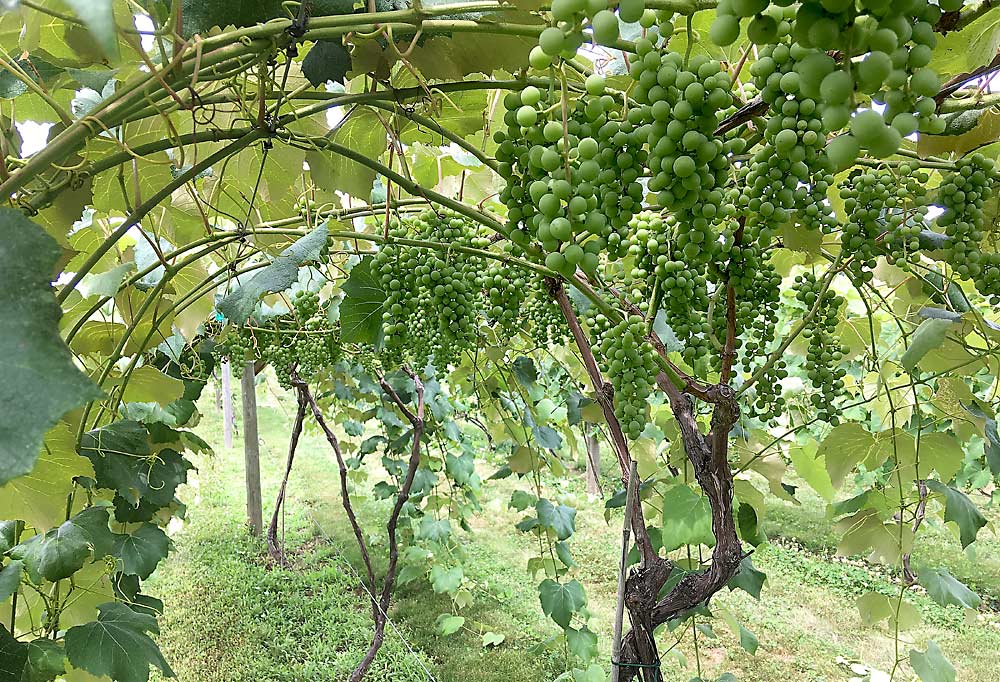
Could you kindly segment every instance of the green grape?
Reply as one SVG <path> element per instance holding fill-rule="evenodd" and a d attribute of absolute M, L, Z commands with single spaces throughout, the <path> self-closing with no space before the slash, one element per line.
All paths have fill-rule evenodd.
<path fill-rule="evenodd" d="M 937 203 L 945 210 L 937 219 L 937 229 L 948 237 L 945 258 L 952 266 L 957 275 L 974 281 L 981 293 L 987 296 L 996 296 L 1000 291 L 997 287 L 997 279 L 992 273 L 997 261 L 991 256 L 984 257 L 982 243 L 986 236 L 983 208 L 986 201 L 993 196 L 994 187 L 1000 177 L 993 161 L 978 152 L 956 161 L 956 171 L 943 174 L 938 190 Z"/>
<path fill-rule="evenodd" d="M 811 321 L 811 325 L 802 332 L 809 340 L 804 368 L 816 392 L 809 398 L 819 417 L 835 426 L 838 422 L 840 409 L 834 404 L 846 394 L 844 378 L 847 373 L 846 368 L 838 366 L 849 350 L 839 342 L 837 332 L 839 310 L 844 304 L 844 299 L 829 289 L 823 293 L 823 282 L 817 281 L 813 273 L 808 272 L 795 276 L 796 299 L 808 311 L 815 308 L 816 312 Z"/>

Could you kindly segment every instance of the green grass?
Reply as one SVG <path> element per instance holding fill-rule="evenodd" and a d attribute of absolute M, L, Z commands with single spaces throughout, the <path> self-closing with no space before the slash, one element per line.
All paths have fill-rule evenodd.
<path fill-rule="evenodd" d="M 150 583 L 148 591 L 164 598 L 167 608 L 159 641 L 182 681 L 342 680 L 364 652 L 372 631 L 368 602 L 343 557 L 358 565 L 356 548 L 340 507 L 336 469 L 325 442 L 308 432 L 300 447 L 285 518 L 286 541 L 294 566 L 274 571 L 265 564 L 261 545 L 249 540 L 243 524 L 242 451 L 222 449 L 219 417 L 208 403 L 200 432 L 217 447 L 217 458 L 200 460 L 196 481 L 183 494 L 190 506 L 189 523 L 175 538 L 177 550 Z M 709 680 L 729 671 L 745 682 L 846 680 L 851 674 L 838 659 L 846 659 L 889 670 L 895 659 L 895 641 L 885 625 L 862 625 L 854 601 L 870 589 L 894 595 L 898 590 L 889 571 L 830 556 L 837 542 L 819 501 L 806 495 L 800 508 L 773 501 L 765 524 L 775 542 L 758 548 L 753 562 L 770 577 L 759 602 L 743 592 L 724 591 L 713 599 L 712 608 L 728 608 L 761 642 L 755 657 L 745 652 L 723 622 L 714 621 L 714 638 L 701 634 L 698 643 L 702 676 Z M 426 584 L 413 583 L 398 590 L 390 616 L 440 682 L 539 682 L 555 678 L 565 668 L 562 648 L 545 644 L 559 629 L 539 611 L 535 581 L 524 570 L 533 551 L 531 539 L 512 528 L 520 515 L 505 507 L 517 479 L 485 483 L 482 509 L 463 545 L 463 566 L 476 602 L 461 612 L 467 623 L 458 634 L 443 639 L 434 632 L 439 613 L 456 611 L 447 596 L 434 594 Z M 621 514 L 605 523 L 601 501 L 587 501 L 581 476 L 553 486 L 551 494 L 580 509 L 571 548 L 580 567 L 574 575 L 587 587 L 592 629 L 599 634 L 602 657 L 609 656 Z M 996 613 L 986 612 L 968 624 L 959 610 L 937 606 L 917 590 L 907 595 L 924 617 L 921 626 L 902 633 L 899 653 L 904 659 L 911 647 L 923 648 L 928 638 L 939 642 L 965 682 L 992 682 L 1000 637 Z M 945 527 L 929 527 L 919 540 L 914 562 L 944 565 L 988 595 L 1000 593 L 1000 558 L 995 537 L 981 532 L 978 563 L 962 552 Z M 276 492 L 285 452 L 291 402 L 268 391 L 259 390 L 265 513 Z M 390 629 L 370 680 L 424 680 L 419 665 Z M 664 679 L 686 681 L 698 672 L 691 632 L 664 657 Z M 386 503 L 360 497 L 356 504 L 364 527 L 379 539 L 372 551 L 384 561 Z M 483 650 L 482 631 L 502 632 L 506 639 L 499 648 Z M 669 648 L 674 636 L 664 633 L 662 649 Z M 484 478 L 495 468 L 483 463 Z"/>

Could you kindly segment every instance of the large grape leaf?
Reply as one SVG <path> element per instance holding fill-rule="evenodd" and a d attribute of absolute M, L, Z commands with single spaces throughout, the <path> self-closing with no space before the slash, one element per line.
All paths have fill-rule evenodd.
<path fill-rule="evenodd" d="M 184 383 L 178 379 L 166 375 L 154 367 L 146 365 L 133 371 L 128 380 L 123 392 L 123 399 L 127 402 L 157 402 L 163 407 L 184 396 Z"/>
<path fill-rule="evenodd" d="M 578 581 L 572 580 L 566 583 L 559 583 L 550 579 L 545 579 L 539 586 L 539 595 L 543 612 L 565 629 L 569 626 L 572 615 L 581 609 L 586 603 L 586 598 L 583 587 Z"/>
<path fill-rule="evenodd" d="M 67 412 L 87 401 L 101 397 L 101 392 L 76 366 L 57 329 L 61 311 L 53 295 L 51 281 L 61 250 L 54 239 L 16 210 L 2 209 L 0 213 L 0 230 L 4 234 L 0 248 L 0 355 L 4 360 L 4 379 L 0 386 L 0 403 L 5 407 L 0 414 L 0 486 L 17 477 L 29 473 L 34 467 L 40 451 L 44 434 Z"/>
<path fill-rule="evenodd" d="M 12 560 L 8 565 L 0 569 L 0 605 L 7 601 L 17 590 L 20 584 L 23 566 L 23 562 L 18 560 Z"/>
<path fill-rule="evenodd" d="M 15 639 L 4 625 L 0 624 L 0 679 L 14 681 L 20 681 L 28 656 L 27 646 Z"/>
<path fill-rule="evenodd" d="M 933 318 L 924 320 L 911 337 L 909 346 L 900 360 L 900 364 L 908 371 L 912 371 L 920 360 L 929 352 L 942 344 L 948 331 L 953 327 L 954 323 L 948 319 Z"/>
<path fill-rule="evenodd" d="M 542 499 L 536 503 L 535 507 L 539 523 L 555 532 L 559 540 L 564 540 L 570 537 L 575 531 L 575 523 L 576 509 L 560 504 L 554 504 L 548 500 Z"/>
<path fill-rule="evenodd" d="M 663 494 L 663 520 L 662 537 L 664 549 L 671 551 L 685 544 L 714 546 L 715 538 L 712 530 L 711 511 L 707 498 L 697 495 L 689 486 L 680 484 L 670 488 Z"/>
<path fill-rule="evenodd" d="M 963 549 L 976 540 L 979 529 L 986 525 L 987 520 L 969 498 L 962 492 L 935 480 L 928 480 L 927 484 L 928 488 L 945 496 L 945 509 L 944 518 L 946 522 L 955 522 L 959 529 Z"/>
<path fill-rule="evenodd" d="M 134 421 L 121 421 L 84 433 L 80 446 L 80 453 L 90 459 L 93 465 L 98 486 L 114 490 L 132 504 L 137 504 L 145 484 L 139 476 L 141 466 L 152 452 L 149 434 L 143 425 Z"/>
<path fill-rule="evenodd" d="M 917 650 L 911 650 L 909 655 L 911 666 L 923 682 L 956 682 L 956 670 L 945 657 L 937 644 L 932 640 L 928 642 L 927 652 L 921 652 Z"/>
<path fill-rule="evenodd" d="M 96 560 L 106 555 L 111 549 L 112 534 L 108 526 L 108 508 L 90 507 L 57 527 L 43 534 L 36 535 L 12 549 L 11 556 L 24 562 L 24 568 L 33 583 L 40 584 L 42 579 L 55 582 L 69 577 L 82 568 L 89 559 Z"/>
<path fill-rule="evenodd" d="M 836 426 L 824 439 L 818 448 L 816 457 L 825 461 L 826 468 L 831 482 L 834 488 L 839 488 L 848 472 L 861 462 L 866 460 L 875 446 L 875 438 L 859 424 L 849 423 Z"/>
<path fill-rule="evenodd" d="M 371 194 L 376 175 L 375 171 L 342 155 L 327 151 L 309 151 L 306 156 L 312 178 L 318 187 L 330 193 L 337 191 L 362 199 L 367 200 Z M 355 109 L 330 135 L 333 142 L 344 146 L 370 159 L 377 160 L 387 149 L 387 134 L 384 119 L 369 109 Z"/>
<path fill-rule="evenodd" d="M 308 52 L 302 63 L 302 73 L 315 88 L 329 81 L 343 84 L 346 75 L 351 67 L 351 57 L 347 50 L 341 42 L 330 40 L 319 40 Z"/>
<path fill-rule="evenodd" d="M 65 423 L 60 423 L 45 435 L 42 451 L 33 470 L 28 474 L 16 478 L 0 488 L 0 509 L 17 510 L 18 517 L 37 530 L 43 532 L 65 521 L 66 495 L 75 477 L 93 477 L 94 472 L 90 462 L 76 451 L 75 436 Z"/>
<path fill-rule="evenodd" d="M 61 642 L 43 638 L 39 638 L 27 643 L 28 656 L 21 682 L 50 682 L 65 673 L 66 663 L 65 651 Z"/>
<path fill-rule="evenodd" d="M 366 257 L 353 267 L 347 280 L 342 286 L 345 296 L 340 306 L 341 332 L 343 341 L 350 343 L 378 343 L 382 335 L 382 314 L 386 296 L 378 277 L 372 271 L 372 257 Z"/>
<path fill-rule="evenodd" d="M 981 602 L 979 595 L 974 592 L 943 568 L 927 568 L 920 569 L 918 576 L 920 584 L 926 588 L 929 595 L 934 601 L 943 606 L 954 605 L 973 609 L 977 608 Z"/>
<path fill-rule="evenodd" d="M 168 677 L 174 677 L 173 673 L 157 646 L 148 633 L 159 634 L 155 617 L 137 612 L 122 603 L 107 603 L 100 606 L 97 621 L 70 628 L 65 634 L 65 646 L 68 659 L 73 666 L 98 676 L 109 676 L 117 682 L 148 682 L 150 665 L 155 665 Z"/>
<path fill-rule="evenodd" d="M 127 575 L 136 575 L 142 580 L 147 579 L 153 572 L 160 561 L 167 556 L 169 549 L 169 540 L 165 533 L 158 527 L 149 523 L 145 523 L 133 532 L 122 535 L 115 535 L 113 554 L 122 560 L 122 571 Z"/>
<path fill-rule="evenodd" d="M 117 43 L 117 34 L 113 10 L 114 0 L 65 0 L 79 19 L 81 19 L 105 54 L 110 57 L 114 57 L 118 54 Z"/>
<path fill-rule="evenodd" d="M 250 280 L 233 291 L 221 300 L 217 309 L 231 321 L 242 324 L 250 317 L 261 297 L 268 293 L 276 293 L 291 287 L 298 279 L 298 266 L 320 259 L 322 250 L 326 244 L 328 235 L 327 223 L 323 223 L 288 247 L 268 265 L 255 274 Z"/>

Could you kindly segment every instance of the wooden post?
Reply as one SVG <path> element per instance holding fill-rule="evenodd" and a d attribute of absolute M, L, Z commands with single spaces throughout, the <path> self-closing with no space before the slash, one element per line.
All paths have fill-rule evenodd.
<path fill-rule="evenodd" d="M 247 511 L 247 518 L 253 534 L 257 537 L 261 536 L 263 524 L 262 515 L 262 501 L 259 454 L 259 442 L 255 388 L 255 364 L 251 361 L 244 364 L 242 380 L 243 431 L 244 441 Z"/>
<path fill-rule="evenodd" d="M 620 668 L 617 662 L 620 660 L 621 650 L 626 574 L 626 562 L 630 547 L 630 534 L 633 511 L 638 495 L 638 485 L 637 464 L 635 460 L 631 460 L 626 495 L 625 515 L 623 527 L 623 536 L 620 569 L 618 580 L 617 599 L 613 632 L 611 682 L 618 682 L 620 674 Z"/>
<path fill-rule="evenodd" d="M 600 445 L 593 425 L 585 425 L 584 429 L 586 458 L 586 489 L 588 494 L 597 495 L 602 494 L 600 483 Z"/>
<path fill-rule="evenodd" d="M 222 379 L 222 394 L 224 426 L 224 444 L 227 449 L 232 448 L 233 444 L 233 432 L 234 412 L 232 402 L 233 398 L 231 380 L 231 367 L 229 359 L 227 358 L 222 361 L 221 369 Z"/>

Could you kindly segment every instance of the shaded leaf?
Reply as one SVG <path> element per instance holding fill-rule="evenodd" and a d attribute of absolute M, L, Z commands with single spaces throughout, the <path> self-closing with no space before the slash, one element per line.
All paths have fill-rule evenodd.
<path fill-rule="evenodd" d="M 568 628 L 572 615 L 580 610 L 587 603 L 583 587 L 578 581 L 572 580 L 567 583 L 559 583 L 550 579 L 545 579 L 539 586 L 539 596 L 543 612 L 564 628 Z"/>
<path fill-rule="evenodd" d="M 953 666 L 945 657 L 937 644 L 932 640 L 928 642 L 927 652 L 921 652 L 917 650 L 911 650 L 909 656 L 911 666 L 923 682 L 956 682 L 956 672 Z"/>
<path fill-rule="evenodd" d="M 663 518 L 662 535 L 664 548 L 669 552 L 685 544 L 714 546 L 715 538 L 712 530 L 711 511 L 708 499 L 698 495 L 688 485 L 674 485 L 663 494 Z"/>
<path fill-rule="evenodd" d="M 156 619 L 152 616 L 134 611 L 124 604 L 108 603 L 98 606 L 99 614 L 97 621 L 71 628 L 66 632 L 64 641 L 68 660 L 74 666 L 97 676 L 109 676 L 117 682 L 148 682 L 150 666 L 157 666 L 167 677 L 174 677 L 173 673 L 157 646 L 148 633 L 159 634 Z"/>
<path fill-rule="evenodd" d="M 565 505 L 553 503 L 545 499 L 541 499 L 536 503 L 535 507 L 539 523 L 555 532 L 559 540 L 564 540 L 570 537 L 575 531 L 575 522 L 576 510 Z"/>
<path fill-rule="evenodd" d="M 930 480 L 925 483 L 932 490 L 945 496 L 945 509 L 944 518 L 946 522 L 955 522 L 959 527 L 961 543 L 964 548 L 976 540 L 979 529 L 986 525 L 987 521 L 974 504 L 963 492 L 934 480 Z"/>
<path fill-rule="evenodd" d="M 943 606 L 953 605 L 965 608 L 977 609 L 981 602 L 981 598 L 974 592 L 943 568 L 922 568 L 918 574 L 919 581 L 927 590 L 928 594 L 934 601 Z"/>
<path fill-rule="evenodd" d="M 348 279 L 342 286 L 345 296 L 340 306 L 341 324 L 341 335 L 344 342 L 351 343 L 365 343 L 378 344 L 382 335 L 382 314 L 386 297 L 377 274 L 372 272 L 373 257 L 366 256 L 351 269 Z"/>
<path fill-rule="evenodd" d="M 302 73 L 315 88 L 329 81 L 343 84 L 346 75 L 351 68 L 351 59 L 349 53 L 340 41 L 319 40 L 307 53 L 302 63 Z"/>
<path fill-rule="evenodd" d="M 0 212 L 0 230 L 4 235 L 0 248 L 0 350 L 5 366 L 4 379 L 0 386 L 0 403 L 5 407 L 0 414 L 0 485 L 32 471 L 41 450 L 44 435 L 67 412 L 90 400 L 101 397 L 101 392 L 76 366 L 57 328 L 62 311 L 54 298 L 50 282 L 62 250 L 51 237 L 17 210 L 3 208 Z"/>

